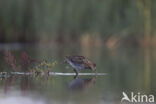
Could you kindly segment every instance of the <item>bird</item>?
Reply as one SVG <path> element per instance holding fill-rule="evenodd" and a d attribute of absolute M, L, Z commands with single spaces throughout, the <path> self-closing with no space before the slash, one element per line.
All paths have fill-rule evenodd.
<path fill-rule="evenodd" d="M 96 77 L 91 77 L 93 78 L 77 78 L 73 80 L 68 84 L 68 88 L 73 91 L 81 91 L 82 90 L 83 91 L 87 89 L 91 86 L 95 84 L 96 82 Z"/>
<path fill-rule="evenodd" d="M 81 70 L 90 69 L 95 72 L 96 72 L 96 64 L 90 61 L 90 60 L 83 56 L 73 55 L 71 56 L 65 56 L 65 62 L 72 66 L 74 71 L 76 74 L 77 77 L 78 75 L 78 71 Z"/>

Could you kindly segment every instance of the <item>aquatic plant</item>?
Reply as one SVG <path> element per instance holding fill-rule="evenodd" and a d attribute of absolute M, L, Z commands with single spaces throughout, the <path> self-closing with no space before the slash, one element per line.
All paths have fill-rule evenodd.
<path fill-rule="evenodd" d="M 45 61 L 39 62 L 41 63 L 36 66 L 34 67 L 36 68 L 31 69 L 33 73 L 36 73 L 37 75 L 41 74 L 42 71 L 45 75 L 49 75 L 50 69 L 54 67 L 57 63 L 56 61 L 55 61 L 51 63 L 44 60 Z"/>
<path fill-rule="evenodd" d="M 30 65 L 32 65 L 35 61 L 36 63 L 36 60 L 29 57 L 26 52 L 22 52 L 20 56 L 20 61 L 19 61 L 21 69 L 28 70 L 30 69 L 28 69 Z"/>
<path fill-rule="evenodd" d="M 12 54 L 12 53 L 7 50 L 5 50 L 4 53 L 4 59 L 6 63 L 6 64 L 10 66 L 10 69 L 13 69 L 10 71 L 25 71 L 34 73 L 39 74 L 42 72 L 46 73 L 44 74 L 49 74 L 50 69 L 56 65 L 58 63 L 55 61 L 51 63 L 44 60 L 45 61 L 39 61 L 30 57 L 26 52 L 21 52 L 19 62 L 18 64 L 15 58 Z M 32 65 L 32 69 L 31 67 Z"/>
<path fill-rule="evenodd" d="M 4 50 L 4 59 L 7 64 L 11 67 L 12 71 L 16 71 L 17 69 L 16 61 L 14 57 L 8 50 Z"/>

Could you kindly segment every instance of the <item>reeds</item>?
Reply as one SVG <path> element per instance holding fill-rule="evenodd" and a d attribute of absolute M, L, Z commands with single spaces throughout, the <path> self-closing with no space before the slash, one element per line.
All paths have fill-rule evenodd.
<path fill-rule="evenodd" d="M 144 41 L 145 40 L 150 37 L 155 35 L 154 27 L 156 26 L 155 21 L 151 26 L 151 21 L 154 21 L 155 12 L 151 12 L 155 10 L 156 2 L 149 0 L 120 0 L 116 1 L 112 0 L 97 1 L 93 0 L 67 0 L 66 2 L 62 0 L 37 0 L 39 1 L 31 0 L 21 0 L 23 1 L 16 0 L 11 1 L 0 1 L 0 8 L 1 6 L 0 13 L 0 42 L 6 42 L 29 41 L 33 42 L 36 40 L 51 36 L 53 38 L 61 39 L 63 40 L 67 38 L 71 39 L 75 38 L 78 39 L 86 33 L 98 36 L 105 40 L 109 39 L 109 37 L 117 37 L 122 39 L 129 38 L 132 36 L 139 40 L 145 37 Z M 124 34 L 123 31 L 127 31 Z"/>

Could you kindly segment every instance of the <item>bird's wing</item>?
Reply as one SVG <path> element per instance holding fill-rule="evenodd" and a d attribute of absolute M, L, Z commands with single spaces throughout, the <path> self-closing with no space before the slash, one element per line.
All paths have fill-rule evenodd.
<path fill-rule="evenodd" d="M 93 63 L 86 58 L 84 59 L 83 60 L 84 64 L 85 62 L 86 67 L 89 67 L 93 65 Z"/>
<path fill-rule="evenodd" d="M 73 58 L 70 60 L 74 63 L 79 65 L 84 64 L 84 62 L 83 58 L 79 57 L 74 57 L 76 58 Z"/>
<path fill-rule="evenodd" d="M 86 67 L 87 68 L 89 68 L 91 66 L 89 65 L 93 63 L 91 62 L 86 58 L 83 56 L 70 56 L 67 58 L 71 59 L 69 60 L 75 64 Z"/>

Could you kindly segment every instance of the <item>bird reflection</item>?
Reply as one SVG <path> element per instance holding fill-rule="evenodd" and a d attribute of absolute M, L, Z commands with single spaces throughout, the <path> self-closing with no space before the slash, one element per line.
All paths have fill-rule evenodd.
<path fill-rule="evenodd" d="M 94 84 L 95 84 L 96 80 L 96 76 L 92 78 L 84 78 L 86 79 L 80 78 L 76 78 L 73 80 L 68 84 L 68 88 L 73 91 L 81 91 L 87 89 Z"/>

